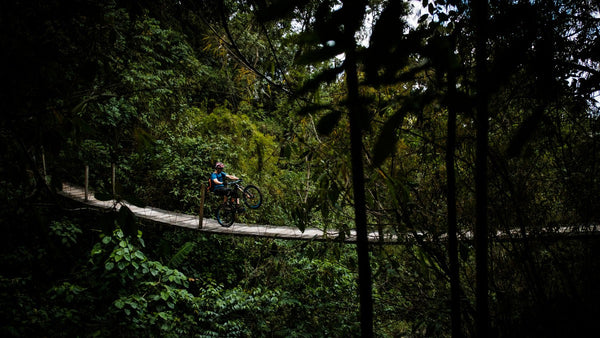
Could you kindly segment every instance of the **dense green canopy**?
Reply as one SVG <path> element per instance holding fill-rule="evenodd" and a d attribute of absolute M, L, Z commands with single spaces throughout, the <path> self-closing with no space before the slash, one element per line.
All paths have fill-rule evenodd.
<path fill-rule="evenodd" d="M 122 1 L 41 0 L 0 4 L 1 95 L 0 104 L 0 216 L 3 234 L 0 255 L 0 331 L 3 335 L 332 336 L 455 336 L 467 335 L 538 336 L 585 333 L 598 313 L 600 269 L 594 257 L 599 246 L 594 232 L 600 218 L 600 129 L 600 5 L 595 1 L 462 1 L 450 0 L 398 1 L 391 0 L 355 1 Z M 84 209 L 56 195 L 63 181 L 83 185 L 85 166 L 89 167 L 89 186 L 100 196 L 196 214 L 203 185 L 217 160 L 226 163 L 226 171 L 262 188 L 266 201 L 259 211 L 243 214 L 244 222 L 340 230 L 341 237 L 351 229 L 403 235 L 394 246 L 291 242 L 213 236 L 141 223 L 124 208 L 106 211 Z M 204 214 L 212 215 L 220 199 L 208 197 Z"/>

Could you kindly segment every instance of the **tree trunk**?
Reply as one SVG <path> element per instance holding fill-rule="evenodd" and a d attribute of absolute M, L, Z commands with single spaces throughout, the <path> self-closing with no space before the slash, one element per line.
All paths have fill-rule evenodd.
<path fill-rule="evenodd" d="M 362 159 L 362 151 L 363 147 L 362 136 L 362 130 L 360 122 L 360 117 L 363 113 L 359 98 L 358 81 L 355 52 L 354 48 L 348 48 L 346 54 L 345 67 L 348 92 L 348 101 L 350 128 L 351 148 L 351 157 L 354 197 L 355 222 L 357 237 L 357 250 L 359 277 L 360 309 L 361 337 L 373 337 L 373 331 L 372 279 L 370 266 L 368 237 L 366 217 L 366 201 L 364 183 L 364 171 Z"/>
<path fill-rule="evenodd" d="M 447 203 L 448 225 L 448 250 L 450 271 L 449 273 L 451 289 L 451 319 L 452 337 L 456 338 L 461 336 L 460 288 L 458 250 L 457 227 L 456 192 L 455 159 L 456 133 L 456 118 L 457 114 L 455 101 L 457 96 L 456 89 L 456 75 L 453 69 L 450 69 L 448 73 L 448 94 L 449 100 L 448 111 L 447 134 L 446 163 L 447 185 Z"/>
<path fill-rule="evenodd" d="M 476 61 L 475 70 L 477 92 L 476 101 L 476 126 L 477 130 L 475 174 L 476 213 L 475 236 L 476 260 L 476 337 L 487 337 L 489 330 L 488 279 L 488 254 L 487 191 L 487 164 L 489 123 L 488 118 L 488 92 L 486 63 L 487 55 L 486 45 L 488 36 L 487 28 L 488 2 L 480 0 L 471 0 L 471 6 L 475 31 L 475 57 Z"/>

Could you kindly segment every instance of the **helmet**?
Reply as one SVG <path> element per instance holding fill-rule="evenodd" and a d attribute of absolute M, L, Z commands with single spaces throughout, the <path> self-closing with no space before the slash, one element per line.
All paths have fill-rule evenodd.
<path fill-rule="evenodd" d="M 224 164 L 221 162 L 217 162 L 215 165 L 215 169 L 224 169 Z"/>

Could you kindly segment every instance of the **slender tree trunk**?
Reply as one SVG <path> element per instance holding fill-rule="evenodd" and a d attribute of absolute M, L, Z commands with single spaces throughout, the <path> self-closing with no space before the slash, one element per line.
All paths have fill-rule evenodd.
<path fill-rule="evenodd" d="M 475 51 L 477 96 L 476 101 L 476 122 L 477 130 L 475 175 L 476 214 L 475 237 L 476 259 L 476 337 L 487 337 L 489 332 L 488 267 L 488 233 L 487 210 L 488 199 L 487 182 L 488 132 L 489 128 L 488 113 L 488 92 L 486 63 L 487 55 L 486 45 L 488 37 L 487 26 L 488 4 L 487 0 L 471 0 L 471 7 L 473 16 L 476 40 Z"/>
<path fill-rule="evenodd" d="M 43 146 L 41 146 L 41 150 L 42 166 L 42 172 L 44 179 L 46 180 L 47 175 L 46 160 L 45 155 L 45 151 Z M 44 182 L 47 184 L 47 182 L 45 181 Z"/>
<path fill-rule="evenodd" d="M 368 237 L 366 217 L 366 202 L 364 182 L 364 172 L 362 150 L 363 146 L 362 137 L 362 130 L 360 121 L 360 117 L 363 112 L 359 101 L 358 80 L 356 64 L 356 58 L 354 48 L 348 48 L 346 54 L 345 67 L 348 92 L 348 99 L 351 145 L 351 157 L 354 195 L 355 223 L 357 235 L 357 249 L 359 276 L 360 310 L 361 337 L 373 337 L 373 331 L 372 277 L 371 272 L 369 254 Z"/>
<path fill-rule="evenodd" d="M 111 177 L 112 191 L 113 197 L 116 196 L 116 165 L 113 161 L 113 163 L 111 163 Z"/>
<path fill-rule="evenodd" d="M 448 73 L 448 94 L 449 98 L 447 130 L 446 164 L 447 184 L 447 203 L 448 225 L 448 249 L 450 272 L 451 298 L 451 319 L 452 337 L 456 338 L 461 336 L 460 288 L 458 251 L 457 228 L 456 193 L 455 158 L 456 136 L 456 117 L 457 115 L 455 102 L 456 98 L 456 78 L 454 70 L 450 69 Z"/>
<path fill-rule="evenodd" d="M 88 200 L 89 192 L 89 165 L 86 164 L 85 166 L 84 179 L 84 199 L 87 203 Z"/>

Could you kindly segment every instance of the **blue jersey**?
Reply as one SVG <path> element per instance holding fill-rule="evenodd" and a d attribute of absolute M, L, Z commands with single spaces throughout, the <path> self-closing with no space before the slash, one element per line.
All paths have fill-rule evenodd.
<path fill-rule="evenodd" d="M 211 175 L 211 181 L 215 179 L 216 179 L 221 182 L 224 183 L 227 175 L 225 172 L 222 172 L 218 174 L 213 172 Z M 217 189 L 224 188 L 224 184 L 217 184 L 213 182 L 214 186 L 214 189 Z"/>

